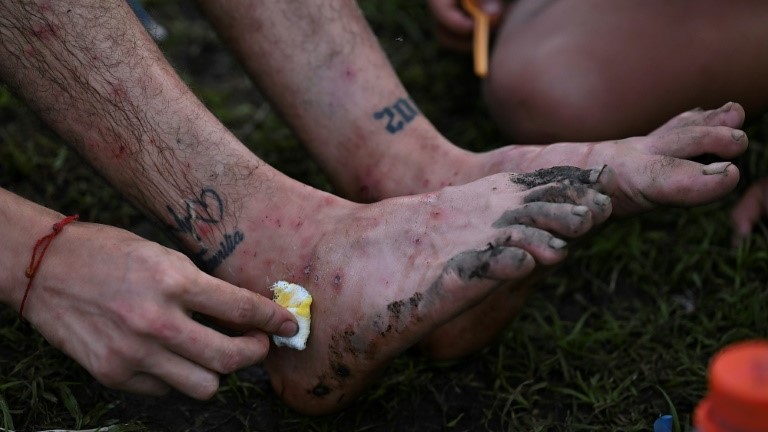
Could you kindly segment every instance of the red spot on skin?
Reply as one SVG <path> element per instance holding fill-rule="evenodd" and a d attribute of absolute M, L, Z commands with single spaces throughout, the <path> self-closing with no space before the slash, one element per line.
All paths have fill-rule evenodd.
<path fill-rule="evenodd" d="M 270 259 L 265 259 L 263 262 L 264 266 L 267 267 L 272 267 L 273 263 L 274 262 Z"/>
<path fill-rule="evenodd" d="M 381 186 L 381 181 L 377 178 L 374 166 L 370 165 L 365 165 L 359 172 L 357 176 L 357 183 L 361 185 L 359 189 L 360 198 L 368 202 L 372 202 L 377 200 Z"/>
<path fill-rule="evenodd" d="M 351 67 L 347 67 L 344 72 L 344 75 L 346 79 L 350 81 L 355 79 L 356 73 Z"/>
<path fill-rule="evenodd" d="M 425 188 L 428 188 L 430 184 L 430 181 L 428 179 L 424 179 L 422 182 L 422 186 Z"/>
<path fill-rule="evenodd" d="M 416 238 L 414 241 L 414 244 L 418 245 L 419 243 L 420 245 L 421 240 L 420 238 Z"/>
<path fill-rule="evenodd" d="M 38 52 L 35 48 L 30 46 L 31 47 L 26 47 L 25 50 L 24 50 L 27 55 L 32 57 L 36 56 Z"/>
<path fill-rule="evenodd" d="M 126 100 L 128 95 L 127 91 L 124 85 L 120 83 L 109 83 L 110 89 L 112 95 L 116 100 L 121 101 Z"/>
<path fill-rule="evenodd" d="M 441 212 L 437 211 L 435 211 L 430 213 L 430 217 L 433 219 L 440 219 L 441 215 Z"/>
<path fill-rule="evenodd" d="M 303 225 L 304 221 L 302 220 L 298 220 L 294 223 L 294 227 L 297 228 L 301 227 Z"/>
<path fill-rule="evenodd" d="M 33 36 L 42 41 L 48 41 L 55 38 L 58 34 L 59 30 L 57 26 L 51 23 L 42 23 L 36 24 L 32 27 L 32 32 Z"/>
<path fill-rule="evenodd" d="M 114 157 L 114 158 L 117 162 L 123 158 L 126 151 L 126 146 L 122 144 L 118 144 L 117 148 L 113 148 L 112 153 Z"/>
<path fill-rule="evenodd" d="M 283 227 L 282 226 L 280 219 L 276 219 L 275 222 L 276 226 L 279 228 Z"/>
<path fill-rule="evenodd" d="M 337 272 L 331 273 L 333 274 L 332 281 L 332 288 L 334 292 L 338 294 L 341 291 L 343 284 L 344 279 L 343 274 L 340 270 L 335 271 Z"/>
<path fill-rule="evenodd" d="M 59 32 L 59 28 L 57 25 L 49 23 L 43 23 L 32 27 L 32 35 L 38 39 L 45 42 L 54 39 L 58 36 Z"/>
<path fill-rule="evenodd" d="M 203 238 L 208 238 L 212 233 L 212 228 L 210 224 L 204 222 L 198 221 L 197 221 L 195 225 L 196 226 L 196 230 L 199 236 Z"/>
<path fill-rule="evenodd" d="M 42 1 L 38 3 L 37 7 L 39 11 L 45 13 L 45 12 L 49 12 L 52 10 L 48 1 Z"/>
<path fill-rule="evenodd" d="M 94 150 L 98 148 L 99 146 L 99 142 L 98 140 L 91 137 L 86 137 L 84 141 L 84 143 L 85 147 L 89 150 Z"/>

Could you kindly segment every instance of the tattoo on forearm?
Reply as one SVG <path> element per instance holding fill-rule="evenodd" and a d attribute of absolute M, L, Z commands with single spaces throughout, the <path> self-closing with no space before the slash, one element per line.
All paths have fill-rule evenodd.
<path fill-rule="evenodd" d="M 217 224 L 222 220 L 224 212 L 223 201 L 219 194 L 213 188 L 204 188 L 201 192 L 199 197 L 185 200 L 186 207 L 182 215 L 177 214 L 175 210 L 169 205 L 166 206 L 175 222 L 177 231 L 187 234 L 192 235 L 197 242 L 201 241 L 194 224 L 196 220 L 210 225 Z"/>
<path fill-rule="evenodd" d="M 193 257 L 195 259 L 200 262 L 203 268 L 208 271 L 212 271 L 216 268 L 228 257 L 234 252 L 236 248 L 244 239 L 244 233 L 238 229 L 231 234 L 225 233 L 224 236 L 224 240 L 219 242 L 219 249 L 209 257 L 207 257 L 209 250 L 205 247 Z"/>
<path fill-rule="evenodd" d="M 389 133 L 394 134 L 400 131 L 417 116 L 419 113 L 412 99 L 408 98 L 400 98 L 393 104 L 384 108 L 381 110 L 374 113 L 372 117 L 376 120 L 385 120 L 386 122 L 385 128 Z"/>
<path fill-rule="evenodd" d="M 218 249 L 214 252 L 209 254 L 210 250 L 205 244 L 203 239 L 207 234 L 201 234 L 200 224 L 208 234 L 212 226 L 221 224 L 224 217 L 224 201 L 217 191 L 212 188 L 203 188 L 199 196 L 185 200 L 185 208 L 179 213 L 170 205 L 166 206 L 175 224 L 173 228 L 177 233 L 190 235 L 199 246 L 199 250 L 193 253 L 193 258 L 200 263 L 205 270 L 212 271 L 234 252 L 237 247 L 244 239 L 244 233 L 238 229 L 230 233 L 222 232 L 223 240 L 219 242 Z"/>

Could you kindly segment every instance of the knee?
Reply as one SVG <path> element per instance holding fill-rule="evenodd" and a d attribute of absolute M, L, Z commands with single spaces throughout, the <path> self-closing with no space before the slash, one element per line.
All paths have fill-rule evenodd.
<path fill-rule="evenodd" d="M 516 142 L 529 143 L 546 143 L 562 141 L 584 141 L 611 138 L 610 126 L 612 110 L 608 107 L 612 102 L 607 96 L 606 83 L 602 82 L 590 65 L 579 59 L 570 60 L 561 52 L 544 51 L 526 56 L 511 55 L 505 58 L 496 53 L 491 63 L 488 77 L 484 87 L 485 98 L 490 113 L 504 134 Z"/>

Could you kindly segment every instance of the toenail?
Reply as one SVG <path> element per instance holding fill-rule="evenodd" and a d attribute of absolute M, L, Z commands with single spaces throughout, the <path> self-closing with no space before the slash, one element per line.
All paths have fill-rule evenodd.
<path fill-rule="evenodd" d="M 592 184 L 597 183 L 597 182 L 605 169 L 607 165 L 603 165 L 602 167 L 593 169 L 590 170 L 589 181 Z"/>
<path fill-rule="evenodd" d="M 733 130 L 731 134 L 733 139 L 736 141 L 740 141 L 744 138 L 746 134 L 741 130 L 735 129 L 737 130 Z"/>
<path fill-rule="evenodd" d="M 734 103 L 732 102 L 727 102 L 721 109 L 721 111 L 730 111 L 733 107 Z"/>
<path fill-rule="evenodd" d="M 554 237 L 550 239 L 549 244 L 550 247 L 557 250 L 565 248 L 567 246 L 567 242 L 561 239 Z"/>
<path fill-rule="evenodd" d="M 730 162 L 716 162 L 718 163 L 713 163 L 705 166 L 702 171 L 704 175 L 709 175 L 720 174 L 725 173 L 727 169 L 731 164 Z"/>
<path fill-rule="evenodd" d="M 572 214 L 579 216 L 582 216 L 586 215 L 589 210 L 588 207 L 584 206 L 576 206 L 572 208 Z"/>
<path fill-rule="evenodd" d="M 602 194 L 597 194 L 594 199 L 595 203 L 600 206 L 604 206 L 610 202 L 610 197 L 606 195 Z"/>

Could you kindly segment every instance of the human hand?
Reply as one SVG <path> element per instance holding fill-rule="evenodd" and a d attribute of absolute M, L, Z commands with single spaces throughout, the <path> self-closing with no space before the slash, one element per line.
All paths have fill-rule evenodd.
<path fill-rule="evenodd" d="M 106 386 L 131 392 L 155 395 L 166 393 L 171 386 L 194 398 L 207 399 L 217 392 L 220 373 L 228 373 L 261 361 L 266 356 L 269 346 L 268 332 L 292 336 L 297 329 L 293 315 L 267 298 L 217 279 L 199 270 L 186 256 L 120 229 L 88 223 L 75 223 L 67 226 L 52 244 L 33 284 L 24 314 L 49 342 L 73 358 Z M 195 321 L 189 316 L 194 312 L 201 313 L 237 328 L 247 329 L 241 336 L 227 336 Z"/>
<path fill-rule="evenodd" d="M 734 229 L 734 244 L 737 244 L 751 233 L 758 220 L 768 215 L 768 178 L 763 178 L 752 184 L 748 188 L 737 204 L 731 212 L 731 218 Z"/>
<path fill-rule="evenodd" d="M 428 4 L 435 18 L 437 26 L 437 38 L 440 43 L 449 48 L 459 51 L 471 51 L 472 47 L 472 35 L 474 27 L 474 22 L 472 18 L 462 7 L 459 0 L 428 0 Z M 480 7 L 492 17 L 491 22 L 492 28 L 498 21 L 496 18 L 500 17 L 506 6 L 502 0 L 479 0 Z"/>

